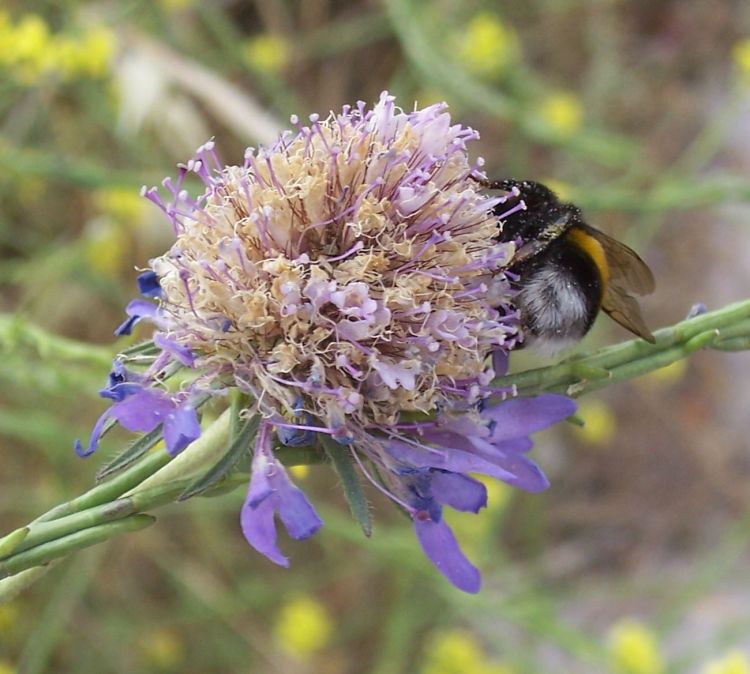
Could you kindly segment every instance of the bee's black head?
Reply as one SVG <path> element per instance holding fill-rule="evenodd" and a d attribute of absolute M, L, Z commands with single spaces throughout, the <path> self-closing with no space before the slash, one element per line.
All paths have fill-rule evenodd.
<path fill-rule="evenodd" d="M 520 193 L 518 198 L 524 201 L 526 205 L 526 210 L 538 213 L 547 213 L 556 209 L 569 209 L 571 205 L 562 203 L 554 192 L 546 186 L 539 182 L 531 181 L 503 180 L 493 184 L 494 187 L 508 191 L 513 191 L 515 187 Z"/>
<path fill-rule="evenodd" d="M 525 241 L 534 238 L 550 225 L 561 220 L 574 221 L 580 217 L 580 211 L 574 205 L 561 202 L 553 191 L 541 183 L 530 181 L 504 180 L 491 183 L 493 188 L 513 192 L 518 191 L 518 196 L 511 195 L 506 202 L 499 204 L 495 207 L 495 213 L 500 216 L 507 212 L 512 206 L 522 200 L 525 205 L 526 209 L 517 211 L 502 219 L 504 223 L 501 240 L 508 241 L 519 238 Z"/>

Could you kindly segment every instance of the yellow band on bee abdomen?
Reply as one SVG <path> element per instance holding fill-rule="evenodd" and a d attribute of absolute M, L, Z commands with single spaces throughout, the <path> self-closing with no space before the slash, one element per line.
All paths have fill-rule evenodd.
<path fill-rule="evenodd" d="M 574 226 L 570 228 L 566 234 L 570 242 L 586 253 L 591 258 L 598 269 L 602 277 L 603 285 L 606 286 L 610 277 L 609 266 L 604 249 L 599 241 L 584 230 Z"/>

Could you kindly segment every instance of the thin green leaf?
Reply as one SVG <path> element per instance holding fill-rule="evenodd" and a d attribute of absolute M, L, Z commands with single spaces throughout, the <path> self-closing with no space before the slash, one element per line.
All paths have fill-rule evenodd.
<path fill-rule="evenodd" d="M 161 438 L 161 434 L 162 426 L 160 425 L 150 432 L 142 436 L 100 469 L 96 475 L 96 481 L 100 482 L 106 479 L 115 473 L 127 467 L 136 461 L 144 454 L 158 443 Z"/>
<path fill-rule="evenodd" d="M 348 449 L 325 434 L 319 434 L 324 449 L 334 468 L 342 481 L 345 496 L 353 516 L 360 526 L 365 536 L 369 537 L 372 532 L 372 524 L 369 507 L 355 468 L 352 456 Z"/>
<path fill-rule="evenodd" d="M 260 415 L 254 415 L 244 422 L 235 438 L 230 440 L 227 451 L 224 455 L 211 469 L 188 486 L 176 500 L 183 501 L 202 493 L 227 476 L 237 464 L 250 445 L 257 432 L 260 421 Z"/>

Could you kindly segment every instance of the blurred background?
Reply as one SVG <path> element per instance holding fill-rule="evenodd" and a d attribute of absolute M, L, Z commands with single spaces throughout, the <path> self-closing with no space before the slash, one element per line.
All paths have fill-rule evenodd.
<path fill-rule="evenodd" d="M 712 308 L 748 296 L 750 281 L 750 7 L 745 0 L 542 0 L 486 2 L 461 0 L 234 0 L 8 1 L 0 2 L 0 530 L 7 530 L 89 487 L 103 456 L 80 462 L 71 447 L 105 407 L 96 394 L 119 347 L 111 334 L 134 291 L 135 268 L 170 245 L 170 228 L 153 205 L 139 197 L 139 186 L 157 184 L 212 135 L 226 162 L 240 162 L 245 146 L 270 141 L 293 114 L 324 113 L 360 99 L 371 103 L 387 88 L 404 108 L 446 100 L 455 119 L 482 132 L 473 152 L 486 158 L 488 175 L 543 180 L 584 208 L 588 221 L 638 249 L 656 272 L 658 291 L 641 303 L 652 329 L 680 320 L 699 301 Z M 545 672 L 636 674 L 749 674 L 750 663 L 750 455 L 746 422 L 750 396 L 748 355 L 707 352 L 642 379 L 580 400 L 585 426 L 539 436 L 534 454 L 553 481 L 547 494 L 530 496 L 492 484 L 488 514 L 452 518 L 465 549 L 482 569 L 486 586 L 476 598 L 455 591 L 423 558 L 408 524 L 373 492 L 376 530 L 368 541 L 349 518 L 334 473 L 321 466 L 295 472 L 327 523 L 315 538 L 302 544 L 284 540 L 292 570 L 279 569 L 247 547 L 237 524 L 242 491 L 165 508 L 154 526 L 63 562 L 23 596 L 0 608 L 0 674 L 115 673 L 531 674 Z M 582 349 L 627 338 L 623 330 L 602 318 Z M 108 439 L 111 452 L 127 438 Z"/>

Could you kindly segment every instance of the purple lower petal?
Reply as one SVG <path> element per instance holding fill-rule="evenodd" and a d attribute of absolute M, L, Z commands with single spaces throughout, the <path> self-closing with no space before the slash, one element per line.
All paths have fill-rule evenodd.
<path fill-rule="evenodd" d="M 288 482 L 288 487 L 282 491 L 278 492 L 279 500 L 278 513 L 289 535 L 296 540 L 303 540 L 312 536 L 319 530 L 323 523 L 312 505 L 302 491 Z"/>
<path fill-rule="evenodd" d="M 576 405 L 571 399 L 561 395 L 553 394 L 543 394 L 535 397 L 517 398 L 509 399 L 490 407 L 485 408 L 482 412 L 482 417 L 489 419 L 494 423 L 492 430 L 492 437 L 495 442 L 525 436 L 548 427 L 572 415 L 576 409 Z"/>
<path fill-rule="evenodd" d="M 270 448 L 270 432 L 269 425 L 263 422 L 258 431 L 251 467 L 251 475 L 249 489 L 246 502 L 252 507 L 256 507 L 275 492 L 270 478 L 279 470 L 284 471 L 283 467 L 277 462 Z"/>
<path fill-rule="evenodd" d="M 484 485 L 476 479 L 458 473 L 434 472 L 431 484 L 433 497 L 439 502 L 462 512 L 477 512 L 487 505 L 487 491 Z"/>
<path fill-rule="evenodd" d="M 421 517 L 419 512 L 413 517 L 415 532 L 425 554 L 440 572 L 456 587 L 467 593 L 477 593 L 481 586 L 481 576 L 478 570 L 463 554 L 451 530 L 444 520 L 436 523 L 427 517 Z"/>
<path fill-rule="evenodd" d="M 533 446 L 533 441 L 528 437 L 521 437 L 510 440 L 505 440 L 497 442 L 492 442 L 491 445 L 495 451 L 504 455 L 521 454 L 529 451 Z"/>
<path fill-rule="evenodd" d="M 168 338 L 160 333 L 155 333 L 153 340 L 155 345 L 172 356 L 178 361 L 187 367 L 193 367 L 195 362 L 195 357 L 189 349 Z"/>
<path fill-rule="evenodd" d="M 277 535 L 274 517 L 274 499 L 266 499 L 254 508 L 247 501 L 242 508 L 240 520 L 243 533 L 248 543 L 255 549 L 273 562 L 284 567 L 289 567 L 289 560 L 281 552 L 276 543 Z"/>
<path fill-rule="evenodd" d="M 437 468 L 450 472 L 461 473 L 481 473 L 505 481 L 514 476 L 494 463 L 480 456 L 454 448 L 443 448 L 439 450 L 434 449 L 414 447 L 400 442 L 392 441 L 385 444 L 386 450 L 392 456 L 398 460 L 418 468 L 424 467 Z"/>
<path fill-rule="evenodd" d="M 159 392 L 148 389 L 144 389 L 138 393 L 134 394 L 115 404 L 109 409 L 109 414 L 116 419 L 125 428 L 131 431 L 138 431 L 149 432 L 165 420 L 167 416 L 174 410 L 175 404 L 171 399 Z"/>
<path fill-rule="evenodd" d="M 105 421 L 110 416 L 111 408 L 110 408 L 101 415 L 96 422 L 92 430 L 89 442 L 88 447 L 84 449 L 80 440 L 76 440 L 74 444 L 74 448 L 78 456 L 83 458 L 91 455 L 96 451 Z"/>
<path fill-rule="evenodd" d="M 173 456 L 181 451 L 200 436 L 201 432 L 200 424 L 195 409 L 189 405 L 184 405 L 169 413 L 164 420 L 163 438 L 169 455 Z"/>
<path fill-rule="evenodd" d="M 510 477 L 503 479 L 506 483 L 532 493 L 537 493 L 546 490 L 550 485 L 549 481 L 539 467 L 533 461 L 522 455 L 518 454 L 494 460 L 492 461 L 498 465 L 509 473 Z"/>
<path fill-rule="evenodd" d="M 131 334 L 132 329 L 136 323 L 145 318 L 149 318 L 157 322 L 160 311 L 158 306 L 145 300 L 136 299 L 131 301 L 126 307 L 125 311 L 128 317 L 115 331 L 115 336 L 127 335 Z"/>
<path fill-rule="evenodd" d="M 136 316 L 131 316 L 124 321 L 115 329 L 114 334 L 116 336 L 130 335 L 135 324 L 139 321 L 140 317 Z"/>

